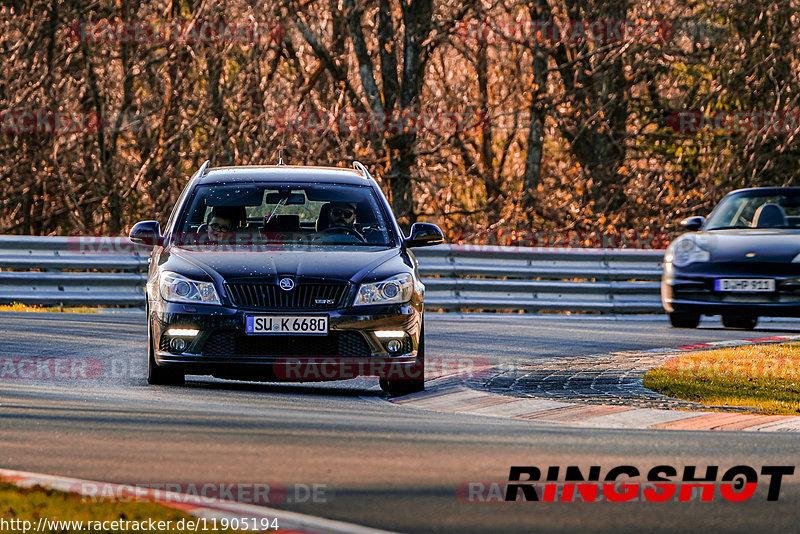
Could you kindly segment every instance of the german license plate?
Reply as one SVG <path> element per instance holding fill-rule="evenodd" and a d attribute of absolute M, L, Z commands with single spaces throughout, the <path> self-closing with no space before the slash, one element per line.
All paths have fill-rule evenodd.
<path fill-rule="evenodd" d="M 299 316 L 277 315 L 251 315 L 246 317 L 246 333 L 260 335 L 328 335 L 328 316 Z"/>
<path fill-rule="evenodd" d="M 715 282 L 715 290 L 726 292 L 775 292 L 775 279 L 717 279 Z"/>

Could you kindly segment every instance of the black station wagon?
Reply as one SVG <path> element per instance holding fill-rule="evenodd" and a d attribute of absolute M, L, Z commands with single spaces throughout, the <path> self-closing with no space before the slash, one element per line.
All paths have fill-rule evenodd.
<path fill-rule="evenodd" d="M 225 379 L 265 381 L 318 381 L 377 375 L 382 389 L 393 396 L 418 391 L 424 388 L 424 352 L 423 303 L 424 289 L 411 248 L 443 243 L 442 233 L 434 224 L 414 223 L 408 237 L 403 235 L 379 186 L 362 164 L 355 162 L 354 169 L 276 165 L 209 168 L 207 161 L 192 177 L 179 198 L 163 231 L 155 220 L 136 223 L 129 234 L 132 242 L 153 247 L 147 284 L 148 382 L 152 384 L 182 384 L 186 374 L 203 374 Z"/>

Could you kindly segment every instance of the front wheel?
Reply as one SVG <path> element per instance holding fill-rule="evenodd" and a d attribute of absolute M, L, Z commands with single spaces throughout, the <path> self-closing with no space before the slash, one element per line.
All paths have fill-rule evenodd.
<path fill-rule="evenodd" d="M 726 328 L 743 329 L 750 330 L 754 329 L 758 322 L 758 317 L 750 315 L 722 315 L 722 323 Z"/>
<path fill-rule="evenodd" d="M 379 383 L 381 389 L 388 395 L 393 397 L 406 395 L 424 390 L 424 328 L 420 333 L 417 357 L 417 361 L 409 373 L 410 377 L 406 378 L 394 379 L 380 378 Z"/>
<path fill-rule="evenodd" d="M 669 317 L 671 325 L 676 328 L 698 328 L 700 321 L 700 313 L 680 312 L 669 313 Z"/>
<path fill-rule="evenodd" d="M 171 369 L 159 367 L 155 360 L 154 351 L 154 342 L 152 338 L 148 315 L 148 337 L 147 335 L 148 351 L 147 380 L 148 384 L 155 385 L 182 385 L 186 382 L 184 373 L 177 369 Z"/>

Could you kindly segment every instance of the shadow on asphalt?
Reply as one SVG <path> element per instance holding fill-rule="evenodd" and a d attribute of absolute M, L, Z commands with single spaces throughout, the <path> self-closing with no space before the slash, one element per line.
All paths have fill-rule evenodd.
<path fill-rule="evenodd" d="M 227 381 L 209 381 L 202 379 L 198 380 L 187 380 L 183 388 L 223 390 L 269 393 L 279 393 L 352 397 L 383 397 L 383 391 L 358 388 L 328 387 L 322 387 L 318 384 L 300 383 L 262 383 Z"/>

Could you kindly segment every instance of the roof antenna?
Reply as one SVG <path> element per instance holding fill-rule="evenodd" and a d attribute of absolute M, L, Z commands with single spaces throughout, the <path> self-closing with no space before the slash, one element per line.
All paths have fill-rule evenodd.
<path fill-rule="evenodd" d="M 283 151 L 281 148 L 279 151 L 279 160 L 278 165 L 285 165 L 285 163 L 283 161 Z"/>

